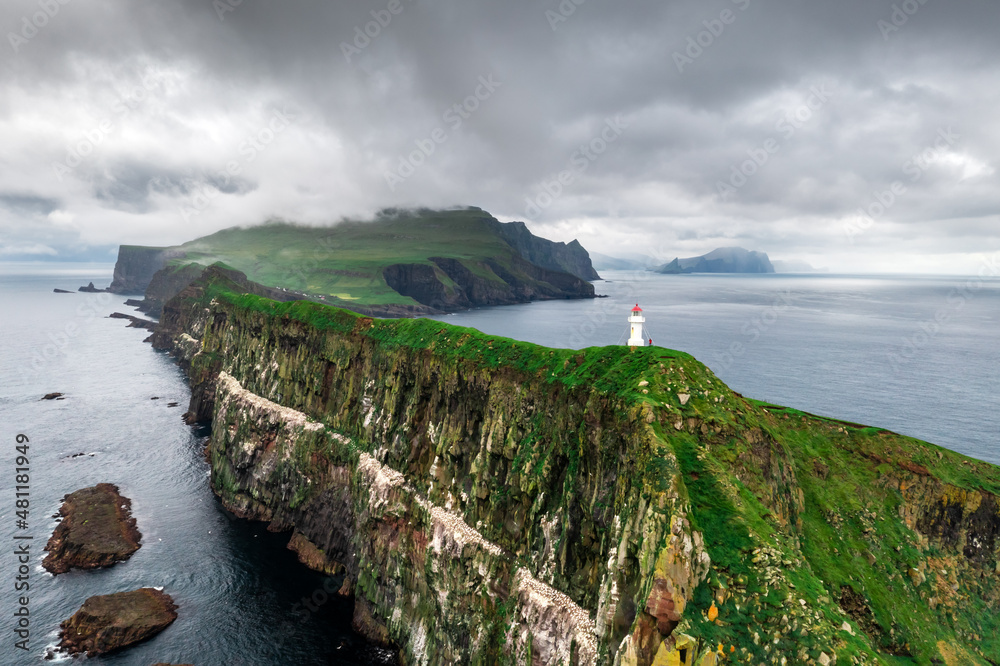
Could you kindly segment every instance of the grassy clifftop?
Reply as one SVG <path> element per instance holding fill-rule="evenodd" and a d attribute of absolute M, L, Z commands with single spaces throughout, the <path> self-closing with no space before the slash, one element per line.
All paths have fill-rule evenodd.
<path fill-rule="evenodd" d="M 599 663 L 626 665 L 748 663 L 990 664 L 1000 662 L 1000 543 L 1000 468 L 908 437 L 745 399 L 689 355 L 660 348 L 549 349 L 427 320 L 379 321 L 313 303 L 280 303 L 234 292 L 220 273 L 178 297 L 165 321 L 185 343 L 194 378 L 210 367 L 236 379 L 252 395 L 304 414 L 337 436 L 324 441 L 281 436 L 228 410 L 213 429 L 213 481 L 224 500 L 248 514 L 296 528 L 333 559 L 339 558 L 329 516 L 336 509 L 354 527 L 338 561 L 356 581 L 356 594 L 405 653 L 437 663 L 479 659 L 483 663 L 520 663 L 558 643 L 520 609 L 515 583 L 524 570 L 576 603 L 592 619 Z M 492 546 L 482 552 L 464 548 L 448 564 L 426 558 L 439 533 L 428 529 L 423 507 L 444 507 Z M 416 499 L 376 498 L 376 488 L 363 481 L 335 485 L 363 460 L 375 460 Z M 433 626 L 434 641 L 416 630 Z"/>

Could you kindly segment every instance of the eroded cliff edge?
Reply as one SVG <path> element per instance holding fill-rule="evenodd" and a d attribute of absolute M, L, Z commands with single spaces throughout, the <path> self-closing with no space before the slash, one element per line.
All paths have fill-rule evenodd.
<path fill-rule="evenodd" d="M 369 634 L 398 646 L 406 663 L 662 664 L 769 663 L 996 663 L 998 659 L 998 550 L 1000 473 L 997 468 L 903 436 L 744 400 L 688 355 L 659 348 L 552 350 L 425 320 L 379 321 L 309 302 L 280 303 L 237 293 L 226 271 L 212 269 L 168 304 L 153 343 L 177 355 L 193 381 L 191 418 L 212 418 L 212 486 L 226 505 L 239 514 L 294 531 L 293 543 L 314 567 L 346 571 Z"/>

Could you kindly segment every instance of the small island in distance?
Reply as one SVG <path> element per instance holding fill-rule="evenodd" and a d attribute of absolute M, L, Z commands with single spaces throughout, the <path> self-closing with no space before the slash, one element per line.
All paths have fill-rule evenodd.
<path fill-rule="evenodd" d="M 601 270 L 646 270 L 662 274 L 720 273 L 733 274 L 800 273 L 813 273 L 828 272 L 827 268 L 816 268 L 802 260 L 770 260 L 766 252 L 748 250 L 741 247 L 722 247 L 700 256 L 685 258 L 678 257 L 667 263 L 662 263 L 653 257 L 645 255 L 628 255 L 624 257 L 617 257 L 591 252 L 590 256 L 596 269 Z"/>
<path fill-rule="evenodd" d="M 656 273 L 670 274 L 693 273 L 774 273 L 775 270 L 765 252 L 750 251 L 740 247 L 726 247 L 714 250 L 705 255 L 683 259 L 678 258 L 655 269 Z"/>

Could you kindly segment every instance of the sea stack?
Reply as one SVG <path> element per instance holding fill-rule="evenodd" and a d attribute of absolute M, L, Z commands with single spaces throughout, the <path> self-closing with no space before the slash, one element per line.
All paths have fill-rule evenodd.
<path fill-rule="evenodd" d="M 85 653 L 91 657 L 120 649 L 147 639 L 161 632 L 177 618 L 176 606 L 170 596 L 155 588 L 141 588 L 133 591 L 89 597 L 74 615 L 61 624 L 59 649 L 74 655 Z"/>
<path fill-rule="evenodd" d="M 90 569 L 110 566 L 117 562 L 128 559 L 140 546 L 141 535 L 130 513 L 131 501 L 119 494 L 117 485 L 102 483 L 95 486 L 79 490 L 66 496 L 59 511 L 62 521 L 55 529 L 45 548 L 49 553 L 42 562 L 44 568 L 54 574 L 66 573 L 71 568 Z"/>

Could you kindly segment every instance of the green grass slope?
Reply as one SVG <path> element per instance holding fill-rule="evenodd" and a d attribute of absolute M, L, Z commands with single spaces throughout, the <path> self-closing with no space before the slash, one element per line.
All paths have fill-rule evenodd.
<path fill-rule="evenodd" d="M 515 252 L 487 222 L 495 218 L 479 209 L 469 209 L 385 213 L 370 222 L 343 222 L 331 227 L 310 227 L 274 222 L 260 226 L 227 229 L 170 249 L 182 254 L 169 262 L 175 267 L 192 262 L 207 266 L 219 262 L 245 273 L 250 280 L 266 286 L 283 288 L 343 305 L 416 305 L 417 301 L 396 291 L 386 283 L 382 271 L 388 266 L 398 264 L 420 264 L 434 266 L 430 256 L 457 259 L 475 275 L 486 280 L 501 283 L 501 279 L 482 262 L 493 261 L 516 274 Z M 438 278 L 447 287 L 455 284 L 441 271 L 433 267 Z"/>
<path fill-rule="evenodd" d="M 679 465 L 694 528 L 702 532 L 712 564 L 673 633 L 695 637 L 702 663 L 1000 664 L 1000 542 L 1000 468 L 909 437 L 747 399 L 726 387 L 707 367 L 685 353 L 658 348 L 601 347 L 582 350 L 549 349 L 427 320 L 379 321 L 309 302 L 279 303 L 255 296 L 233 294 L 220 282 L 205 289 L 204 298 L 219 298 L 245 311 L 257 311 L 281 321 L 296 321 L 344 335 L 369 337 L 381 344 L 492 368 L 512 368 L 553 385 L 590 387 L 649 414 L 658 441 L 651 450 L 636 453 L 644 468 L 640 482 L 652 498 L 662 492 L 667 470 Z M 633 624 L 636 641 L 652 631 L 641 612 Z"/>

